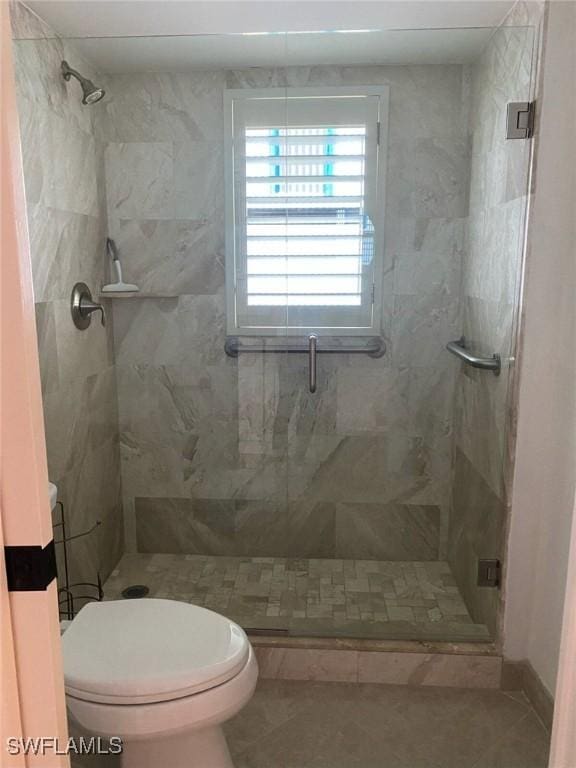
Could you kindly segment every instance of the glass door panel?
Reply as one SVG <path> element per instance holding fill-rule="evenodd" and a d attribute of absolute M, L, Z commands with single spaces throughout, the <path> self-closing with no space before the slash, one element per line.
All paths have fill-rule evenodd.
<path fill-rule="evenodd" d="M 150 581 L 151 594 L 187 599 L 225 613 L 249 629 L 303 635 L 486 641 L 494 636 L 500 602 L 498 589 L 476 586 L 480 559 L 502 560 L 511 459 L 509 419 L 531 142 L 505 139 L 506 103 L 532 99 L 536 31 L 511 19 L 498 31 L 488 29 L 70 40 L 66 58 L 84 57 L 95 69 L 84 68 L 107 91 L 104 100 L 74 115 L 79 139 L 95 126 L 94 163 L 100 170 L 98 196 L 106 202 L 108 236 L 115 240 L 127 280 L 140 286 L 138 296 L 110 298 L 118 390 L 122 486 L 132 550 L 107 585 L 107 596 L 118 596 L 129 582 Z M 462 339 L 470 355 L 501 358 L 501 375 L 468 367 L 446 350 L 446 343 Z M 39 41 L 17 42 L 20 70 L 33 65 Z M 44 109 L 42 99 L 22 99 L 23 111 Z M 47 433 L 57 442 L 58 425 L 48 413 Z M 33 168 L 31 141 L 23 154 Z M 54 203 L 41 199 L 37 215 Z M 64 118 L 54 109 L 51 126 Z"/>

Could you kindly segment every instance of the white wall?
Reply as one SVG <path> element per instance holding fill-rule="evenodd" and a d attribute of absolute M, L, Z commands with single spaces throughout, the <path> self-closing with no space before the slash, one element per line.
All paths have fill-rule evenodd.
<path fill-rule="evenodd" d="M 540 119 L 537 151 L 535 196 L 532 209 L 525 295 L 525 318 L 521 373 L 516 471 L 513 494 L 506 597 L 504 653 L 508 659 L 527 659 L 552 693 L 556 679 L 576 474 L 576 152 L 575 145 L 576 105 L 574 86 L 576 71 L 576 3 L 553 0 L 550 5 L 544 52 L 543 87 L 539 101 Z"/>

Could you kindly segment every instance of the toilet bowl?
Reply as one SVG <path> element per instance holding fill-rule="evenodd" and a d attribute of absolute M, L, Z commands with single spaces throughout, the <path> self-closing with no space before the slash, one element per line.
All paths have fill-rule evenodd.
<path fill-rule="evenodd" d="M 253 695 L 258 675 L 256 659 L 247 637 L 238 625 L 217 613 L 182 602 L 158 599 L 142 599 L 89 603 L 83 608 L 63 635 L 63 657 L 67 708 L 71 717 L 83 731 L 106 738 L 121 737 L 123 744 L 121 764 L 125 768 L 233 768 L 221 725 L 239 712 Z"/>

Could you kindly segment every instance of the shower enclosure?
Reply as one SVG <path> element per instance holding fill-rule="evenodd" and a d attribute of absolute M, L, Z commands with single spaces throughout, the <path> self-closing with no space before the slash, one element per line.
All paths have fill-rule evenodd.
<path fill-rule="evenodd" d="M 85 61 L 107 95 L 90 109 L 90 133 L 98 188 L 91 216 L 99 215 L 93 273 L 82 277 L 96 296 L 107 279 L 105 236 L 116 242 L 127 280 L 141 291 L 102 299 L 110 322 L 108 396 L 118 400 L 107 429 L 118 432 L 124 539 L 122 546 L 116 506 L 90 562 L 100 561 L 107 598 L 117 598 L 128 585 L 145 584 L 152 595 L 192 601 L 230 616 L 250 631 L 307 636 L 478 641 L 496 637 L 513 449 L 514 362 L 519 311 L 531 140 L 507 139 L 507 104 L 531 101 L 537 32 L 527 20 L 512 15 L 501 28 L 193 37 L 19 40 L 16 45 L 22 113 L 34 99 L 34 69 L 52 61 L 62 45 L 70 62 Z M 46 417 L 52 477 L 75 507 L 84 504 L 71 467 L 59 461 L 63 389 L 45 384 Z M 39 345 L 45 369 L 59 330 L 46 332 Z M 34 147 L 23 132 L 28 185 L 32 195 Z M 52 206 L 44 187 L 33 204 Z M 103 554 L 114 538 L 115 558 Z M 50 291 L 40 312 L 49 313 Z"/>

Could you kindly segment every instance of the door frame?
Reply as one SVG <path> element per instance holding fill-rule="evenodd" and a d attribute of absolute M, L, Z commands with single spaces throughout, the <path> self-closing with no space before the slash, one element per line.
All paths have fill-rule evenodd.
<path fill-rule="evenodd" d="M 48 496 L 48 479 L 31 264 L 12 53 L 12 44 L 8 2 L 0 3 L 1 38 L 0 103 L 1 222 L 0 349 L 1 370 L 0 391 L 0 444 L 3 449 L 0 506 L 3 560 L 6 546 L 45 546 L 53 540 L 51 513 Z M 47 737 L 57 739 L 61 750 L 67 743 L 67 727 L 56 579 L 45 588 L 34 591 L 9 591 L 3 562 L 0 583 L 0 605 L 2 612 L 2 736 L 30 738 Z M 54 748 L 41 755 L 12 756 L 7 753 L 7 743 L 2 741 L 0 763 L 7 768 L 23 766 L 69 767 L 69 758 Z"/>
<path fill-rule="evenodd" d="M 567 575 L 567 581 L 560 651 L 560 661 L 556 687 L 549 768 L 573 768 L 576 764 L 576 603 L 576 499 L 573 516 Z"/>

